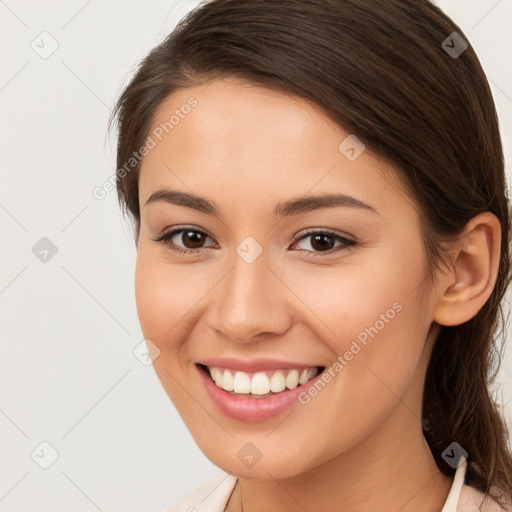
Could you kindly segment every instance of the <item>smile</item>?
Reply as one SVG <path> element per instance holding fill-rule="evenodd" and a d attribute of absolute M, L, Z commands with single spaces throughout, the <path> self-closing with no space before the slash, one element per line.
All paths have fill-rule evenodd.
<path fill-rule="evenodd" d="M 325 367 L 321 366 L 315 367 L 281 368 L 276 363 L 273 369 L 262 369 L 273 365 L 250 364 L 236 366 L 246 366 L 246 371 L 218 366 L 195 363 L 198 373 L 207 394 L 221 413 L 235 420 L 246 422 L 258 422 L 270 419 L 284 413 L 290 408 L 299 404 L 298 398 L 300 393 L 320 378 Z"/>
<path fill-rule="evenodd" d="M 314 378 L 320 371 L 321 367 L 314 367 L 302 369 L 282 369 L 265 371 L 251 372 L 238 371 L 211 366 L 206 366 L 212 379 L 218 387 L 234 395 L 243 395 L 248 396 L 255 395 L 254 398 L 263 398 L 269 396 L 288 390 L 292 390 Z"/>

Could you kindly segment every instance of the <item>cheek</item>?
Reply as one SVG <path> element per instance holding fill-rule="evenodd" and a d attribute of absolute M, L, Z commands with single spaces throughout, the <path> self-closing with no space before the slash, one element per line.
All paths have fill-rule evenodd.
<path fill-rule="evenodd" d="M 332 372 L 335 376 L 330 392 L 318 401 L 318 414 L 331 404 L 331 416 L 328 430 L 339 440 L 341 449 L 345 439 L 357 440 L 368 434 L 374 426 L 380 423 L 398 403 L 414 379 L 422 353 L 428 321 L 419 306 L 421 287 L 415 287 L 422 272 L 419 265 L 414 272 L 403 271 L 397 264 L 399 270 L 387 269 L 369 271 L 364 277 L 356 272 L 349 272 L 338 281 L 339 287 L 334 280 L 322 295 L 316 287 L 312 299 L 318 301 L 316 311 L 320 312 L 321 320 L 332 329 L 324 340 L 333 351 Z M 337 432 L 345 432 L 344 436 L 338 436 Z"/>
<path fill-rule="evenodd" d="M 187 339 L 182 334 L 184 329 L 187 309 L 189 309 L 187 295 L 188 288 L 183 281 L 180 273 L 172 271 L 172 267 L 164 265 L 148 252 L 139 247 L 136 264 L 135 275 L 135 295 L 138 318 L 144 338 L 151 340 L 158 348 L 160 352 L 158 358 L 153 361 L 154 368 L 160 378 L 165 376 L 163 369 L 165 368 L 174 374 L 179 370 L 179 354 L 183 339 Z"/>
<path fill-rule="evenodd" d="M 390 324 L 400 324 L 405 316 L 399 311 L 416 298 L 410 293 L 413 288 L 412 284 L 420 280 L 421 268 L 408 268 L 405 272 L 399 261 L 389 267 L 380 253 L 370 261 L 342 264 L 337 267 L 304 267 L 300 269 L 281 269 L 284 282 L 293 284 L 293 292 L 300 301 L 294 300 L 305 311 L 302 320 L 308 319 L 314 332 L 322 333 L 322 338 L 338 355 L 348 350 L 353 339 L 359 339 L 363 342 L 377 330 L 379 334 L 389 329 Z"/>
<path fill-rule="evenodd" d="M 321 334 L 321 341 L 332 349 L 331 367 L 338 383 L 334 388 L 338 394 L 335 403 L 350 405 L 348 409 L 361 410 L 361 420 L 364 424 L 367 403 L 377 397 L 383 397 L 383 407 L 395 398 L 390 389 L 399 393 L 403 391 L 414 374 L 421 354 L 429 321 L 428 313 L 420 309 L 420 296 L 422 289 L 423 268 L 418 246 L 418 253 L 408 255 L 406 250 L 393 252 L 388 259 L 381 251 L 379 257 L 360 265 L 347 265 L 336 268 L 318 267 L 301 273 L 301 279 L 293 279 L 291 270 L 286 280 L 294 283 L 294 292 L 313 314 L 304 314 L 303 319 L 308 318 L 312 332 Z"/>
<path fill-rule="evenodd" d="M 357 287 L 357 279 L 344 279 L 345 288 L 337 287 L 332 281 L 328 293 L 319 293 L 318 288 L 310 297 L 318 302 L 312 309 L 321 317 L 322 325 L 317 321 L 316 332 L 326 333 L 324 341 L 332 350 L 332 357 L 330 366 L 332 378 L 315 396 L 311 395 L 308 415 L 319 419 L 329 443 L 319 450 L 313 445 L 306 455 L 317 463 L 327 460 L 336 452 L 343 452 L 366 437 L 398 407 L 408 388 L 414 382 L 424 343 L 424 325 L 419 317 L 418 292 L 410 294 L 410 288 L 403 286 L 396 280 L 381 280 L 378 287 L 375 282 L 370 292 Z M 324 323 L 329 326 L 329 331 L 324 327 Z M 303 301 L 309 304 L 304 296 Z"/>
<path fill-rule="evenodd" d="M 163 261 L 158 255 L 143 247 L 139 247 L 136 264 L 135 275 L 135 294 L 137 311 L 141 327 L 145 336 L 156 341 L 159 345 L 171 343 L 173 340 L 180 339 L 179 333 L 186 323 L 189 314 L 204 292 L 199 282 L 195 281 L 189 270 L 181 269 Z"/>
<path fill-rule="evenodd" d="M 170 265 L 166 264 L 149 250 L 139 245 L 137 256 L 135 274 L 135 295 L 138 318 L 144 338 L 148 339 L 158 347 L 159 352 L 152 364 L 155 372 L 169 397 L 181 413 L 186 409 L 189 404 L 190 398 L 179 383 L 186 380 L 184 373 L 186 359 L 183 348 L 187 335 L 187 323 L 191 321 L 188 313 L 197 300 L 187 294 L 191 287 L 183 272 L 178 272 Z"/>
<path fill-rule="evenodd" d="M 337 352 L 342 358 L 338 366 L 337 382 L 330 399 L 339 406 L 333 416 L 332 432 L 338 429 L 352 434 L 352 441 L 363 438 L 377 425 L 381 424 L 395 407 L 399 407 L 409 387 L 416 387 L 418 383 L 416 375 L 424 344 L 425 333 L 415 303 L 410 300 L 396 301 L 390 309 L 375 308 L 369 316 L 367 324 L 361 329 L 357 326 L 353 326 L 352 332 L 359 331 L 355 336 L 348 335 L 337 346 Z M 382 310 L 385 316 L 378 318 Z M 350 410 L 350 415 L 345 414 Z"/>

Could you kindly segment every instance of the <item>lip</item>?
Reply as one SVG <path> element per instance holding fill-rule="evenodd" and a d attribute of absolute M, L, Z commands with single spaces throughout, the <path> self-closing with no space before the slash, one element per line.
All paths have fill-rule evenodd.
<path fill-rule="evenodd" d="M 298 404 L 298 397 L 301 393 L 306 392 L 310 386 L 314 384 L 317 379 L 321 378 L 322 372 L 317 375 L 306 383 L 297 387 L 292 390 L 287 390 L 265 398 L 251 398 L 231 394 L 216 385 L 209 375 L 207 369 L 197 364 L 196 368 L 211 399 L 215 403 L 222 413 L 233 419 L 246 422 L 261 422 L 277 416 L 283 413 L 290 408 Z"/>
<path fill-rule="evenodd" d="M 197 362 L 205 366 L 216 367 L 227 369 L 230 369 L 234 371 L 253 372 L 269 370 L 290 369 L 302 369 L 318 367 L 319 365 L 298 363 L 273 359 L 259 359 L 243 360 L 235 358 L 208 358 Z"/>

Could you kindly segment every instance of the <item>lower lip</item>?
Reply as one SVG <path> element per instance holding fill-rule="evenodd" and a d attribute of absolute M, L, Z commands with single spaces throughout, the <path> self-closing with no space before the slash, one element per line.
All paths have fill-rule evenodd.
<path fill-rule="evenodd" d="M 196 367 L 210 396 L 214 402 L 225 415 L 237 420 L 249 422 L 254 422 L 263 421 L 279 415 L 290 408 L 298 402 L 298 396 L 309 388 L 321 375 L 321 372 L 312 379 L 292 390 L 288 390 L 265 398 L 250 398 L 237 395 L 233 395 L 216 385 L 210 377 L 200 367 Z"/>

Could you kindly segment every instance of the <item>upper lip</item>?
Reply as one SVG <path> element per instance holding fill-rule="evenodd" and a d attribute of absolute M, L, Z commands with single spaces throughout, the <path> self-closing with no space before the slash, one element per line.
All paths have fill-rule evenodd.
<path fill-rule="evenodd" d="M 282 369 L 295 369 L 314 368 L 320 365 L 300 363 L 281 360 L 260 358 L 260 359 L 243 360 L 235 358 L 227 358 L 215 357 L 201 360 L 198 363 L 206 366 L 224 368 L 246 372 L 252 372 Z"/>

